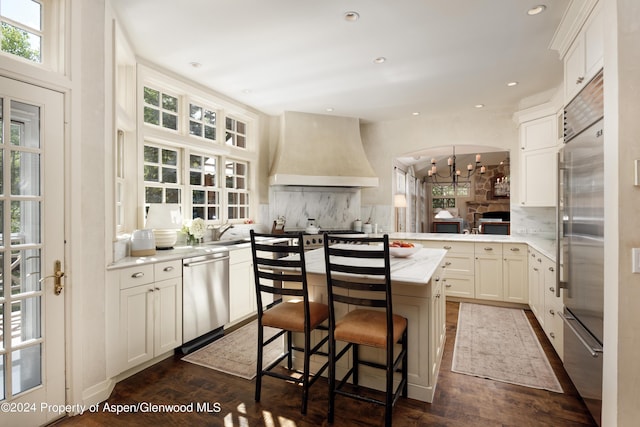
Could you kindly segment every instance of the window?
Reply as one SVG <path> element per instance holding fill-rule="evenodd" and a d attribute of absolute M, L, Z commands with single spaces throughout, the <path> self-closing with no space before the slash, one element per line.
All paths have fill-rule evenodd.
<path fill-rule="evenodd" d="M 431 184 L 432 208 L 456 208 L 456 197 L 469 197 L 470 193 L 470 183 L 457 183 L 456 185 L 450 184 L 435 184 Z"/>
<path fill-rule="evenodd" d="M 227 201 L 228 219 L 238 219 L 249 218 L 249 196 L 247 188 L 247 163 L 235 161 L 227 161 L 225 165 L 225 186 L 227 190 Z"/>
<path fill-rule="evenodd" d="M 189 134 L 195 136 L 214 141 L 216 140 L 216 112 L 214 111 L 194 104 L 190 104 L 189 125 Z"/>
<path fill-rule="evenodd" d="M 192 201 L 192 218 L 202 218 L 208 220 L 216 220 L 220 219 L 220 190 L 217 184 L 217 168 L 218 160 L 214 157 L 197 155 L 191 154 L 190 159 L 189 182 L 191 187 Z"/>
<path fill-rule="evenodd" d="M 10 0 L 3 0 L 0 3 L 0 25 L 1 51 L 23 58 L 36 63 L 42 63 L 42 47 L 43 43 L 42 22 L 43 8 L 40 1 Z"/>
<path fill-rule="evenodd" d="M 179 154 L 178 150 L 151 145 L 144 145 L 144 164 L 145 204 L 152 203 L 181 203 L 181 189 L 179 179 L 180 174 L 179 161 Z"/>
<path fill-rule="evenodd" d="M 226 145 L 233 146 L 241 148 L 246 148 L 246 123 L 227 117 L 225 122 L 226 134 Z"/>
<path fill-rule="evenodd" d="M 144 87 L 144 122 L 150 124 L 173 130 L 178 130 L 178 98 L 148 87 Z"/>

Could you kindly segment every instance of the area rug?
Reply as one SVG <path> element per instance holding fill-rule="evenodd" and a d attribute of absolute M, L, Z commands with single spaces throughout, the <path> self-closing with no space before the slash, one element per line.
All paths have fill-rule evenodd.
<path fill-rule="evenodd" d="M 257 322 L 255 320 L 198 350 L 185 356 L 182 360 L 250 380 L 254 378 L 256 374 L 257 352 L 257 339 L 258 329 Z M 264 350 L 263 366 L 267 366 L 275 360 L 283 353 L 283 336 L 269 344 Z M 265 341 L 277 333 L 278 329 L 266 327 L 264 334 Z"/>
<path fill-rule="evenodd" d="M 467 303 L 460 303 L 458 323 L 453 357 L 452 370 L 454 372 L 561 393 L 562 389 L 536 336 L 523 310 Z"/>

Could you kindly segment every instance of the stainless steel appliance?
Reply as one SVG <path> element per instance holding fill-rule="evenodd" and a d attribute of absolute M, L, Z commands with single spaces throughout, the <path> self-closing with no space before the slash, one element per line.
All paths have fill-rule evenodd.
<path fill-rule="evenodd" d="M 565 107 L 565 145 L 559 152 L 558 231 L 558 254 L 557 258 L 560 286 L 556 287 L 558 293 L 560 288 L 564 289 L 564 311 L 561 315 L 564 321 L 564 365 L 566 370 L 597 423 L 601 422 L 603 331 L 604 268 L 604 202 L 603 119 L 603 78 L 602 71 Z"/>
<path fill-rule="evenodd" d="M 183 260 L 183 344 L 182 351 L 186 353 L 211 341 L 222 333 L 222 327 L 230 320 L 229 307 L 229 251 L 223 250 Z"/>

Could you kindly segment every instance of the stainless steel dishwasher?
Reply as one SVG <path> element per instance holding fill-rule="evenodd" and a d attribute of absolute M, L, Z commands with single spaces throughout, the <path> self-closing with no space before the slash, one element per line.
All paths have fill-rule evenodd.
<path fill-rule="evenodd" d="M 183 346 L 182 351 L 186 353 L 212 340 L 221 332 L 224 325 L 229 322 L 229 252 L 225 250 L 200 256 L 183 259 L 183 344 L 188 344 Z"/>

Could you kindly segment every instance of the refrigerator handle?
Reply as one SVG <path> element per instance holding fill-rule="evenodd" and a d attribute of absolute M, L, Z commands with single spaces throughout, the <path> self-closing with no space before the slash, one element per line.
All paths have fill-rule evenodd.
<path fill-rule="evenodd" d="M 556 312 L 564 322 L 571 330 L 591 355 L 592 357 L 596 358 L 603 353 L 603 347 L 597 343 L 595 345 L 589 344 L 577 327 L 573 325 L 573 322 L 578 322 L 576 318 L 571 315 L 566 314 L 561 312 Z"/>
<path fill-rule="evenodd" d="M 556 279 L 555 296 L 559 298 L 560 296 L 561 288 L 567 288 L 567 281 L 563 280 L 565 275 L 564 270 L 562 267 L 563 261 L 561 257 L 563 253 L 563 213 L 561 207 L 563 200 L 563 192 L 562 194 L 564 176 L 562 164 L 562 152 L 558 150 L 557 157 L 557 167 L 556 210 Z"/>

